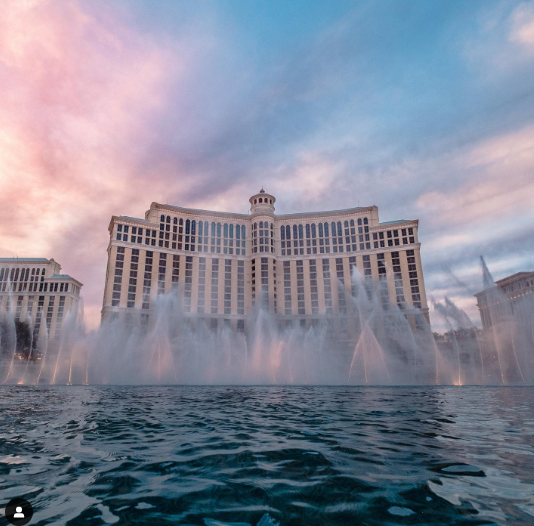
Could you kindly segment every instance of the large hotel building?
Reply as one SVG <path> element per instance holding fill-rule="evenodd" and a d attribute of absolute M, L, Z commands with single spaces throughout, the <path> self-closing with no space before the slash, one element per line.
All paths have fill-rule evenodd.
<path fill-rule="evenodd" d="M 410 323 L 414 323 L 414 306 L 429 320 L 421 263 L 417 220 L 403 220 L 380 223 L 377 206 L 359 207 L 341 210 L 275 215 L 275 197 L 262 190 L 250 197 L 250 214 L 227 213 L 186 208 L 153 202 L 143 218 L 113 216 L 109 225 L 110 239 L 102 315 L 103 321 L 124 315 L 132 320 L 135 311 L 142 325 L 148 325 L 156 296 L 176 290 L 181 297 L 185 314 L 195 319 L 203 318 L 213 328 L 226 324 L 245 331 L 247 316 L 257 301 L 274 313 L 281 324 L 296 323 L 306 326 L 325 318 L 350 319 L 351 272 L 355 266 L 367 282 L 382 283 L 380 298 L 384 306 L 397 305 L 406 310 Z"/>
<path fill-rule="evenodd" d="M 59 340 L 65 318 L 70 313 L 77 313 L 78 304 L 82 283 L 67 274 L 61 274 L 61 266 L 54 259 L 38 258 L 0 258 L 0 322 L 5 321 L 6 315 L 10 314 L 15 321 L 27 322 L 30 326 L 33 333 L 33 342 L 36 343 L 42 330 L 46 329 L 50 341 Z"/>

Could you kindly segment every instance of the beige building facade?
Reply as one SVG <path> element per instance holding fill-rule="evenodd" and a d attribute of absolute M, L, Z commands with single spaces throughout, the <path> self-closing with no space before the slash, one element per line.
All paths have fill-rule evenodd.
<path fill-rule="evenodd" d="M 109 225 L 108 260 L 102 314 L 103 320 L 136 313 L 141 324 L 148 325 L 156 296 L 175 291 L 180 295 L 185 315 L 205 320 L 212 329 L 225 324 L 244 331 L 247 316 L 258 301 L 273 313 L 282 324 L 298 322 L 302 325 L 312 324 L 321 319 L 350 317 L 351 274 L 355 266 L 368 284 L 383 282 L 381 300 L 384 305 L 399 305 L 402 309 L 417 308 L 429 319 L 421 263 L 417 219 L 380 223 L 377 206 L 360 207 L 341 210 L 275 215 L 275 197 L 262 190 L 250 198 L 250 214 L 239 214 L 209 211 L 152 203 L 144 218 L 113 216 Z"/>
<path fill-rule="evenodd" d="M 529 326 L 532 322 L 532 306 L 534 303 L 534 271 L 519 272 L 495 282 L 495 286 L 475 294 L 484 330 L 489 330 L 496 324 L 507 317 L 513 316 L 517 323 Z"/>
<path fill-rule="evenodd" d="M 7 315 L 11 316 L 17 321 L 28 322 L 33 333 L 33 341 L 36 343 L 42 331 L 46 328 L 49 340 L 60 340 L 64 321 L 68 314 L 77 312 L 78 305 L 82 283 L 68 275 L 61 273 L 61 266 L 54 259 L 38 258 L 0 258 L 0 322 L 4 321 Z"/>

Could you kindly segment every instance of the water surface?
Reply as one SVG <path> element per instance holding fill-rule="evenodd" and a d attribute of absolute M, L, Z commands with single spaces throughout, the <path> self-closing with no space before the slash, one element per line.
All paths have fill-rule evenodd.
<path fill-rule="evenodd" d="M 84 525 L 118 524 L 183 525 L 269 524 L 294 525 L 420 525 L 534 524 L 534 388 L 446 387 L 145 387 L 72 387 L 2 386 L 0 396 L 0 508 L 15 496 L 29 499 L 35 511 L 31 524 Z"/>

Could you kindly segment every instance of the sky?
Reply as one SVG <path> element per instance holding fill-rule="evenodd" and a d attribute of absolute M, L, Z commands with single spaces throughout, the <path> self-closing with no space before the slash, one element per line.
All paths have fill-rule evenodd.
<path fill-rule="evenodd" d="M 490 0 L 383 0 L 203 1 L 3 0 L 0 4 L 0 257 L 53 257 L 65 272 L 82 281 L 87 325 L 98 326 L 102 302 L 109 235 L 107 230 L 112 214 L 142 217 L 153 201 L 188 207 L 247 213 L 249 197 L 263 187 L 276 196 L 278 214 L 378 205 L 381 220 L 419 219 L 422 260 L 428 299 L 440 302 L 446 295 L 480 324 L 473 293 L 482 288 L 479 258 L 483 254 L 495 279 L 534 268 L 534 2 Z M 432 312 L 432 327 L 440 328 L 442 321 Z"/>

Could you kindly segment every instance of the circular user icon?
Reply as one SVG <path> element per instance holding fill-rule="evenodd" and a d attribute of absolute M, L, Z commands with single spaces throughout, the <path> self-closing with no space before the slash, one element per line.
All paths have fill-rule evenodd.
<path fill-rule="evenodd" d="M 29 523 L 33 516 L 33 509 L 30 503 L 24 499 L 20 498 L 14 498 L 6 505 L 5 510 L 5 515 L 7 520 L 12 524 L 18 526 L 23 526 Z"/>

